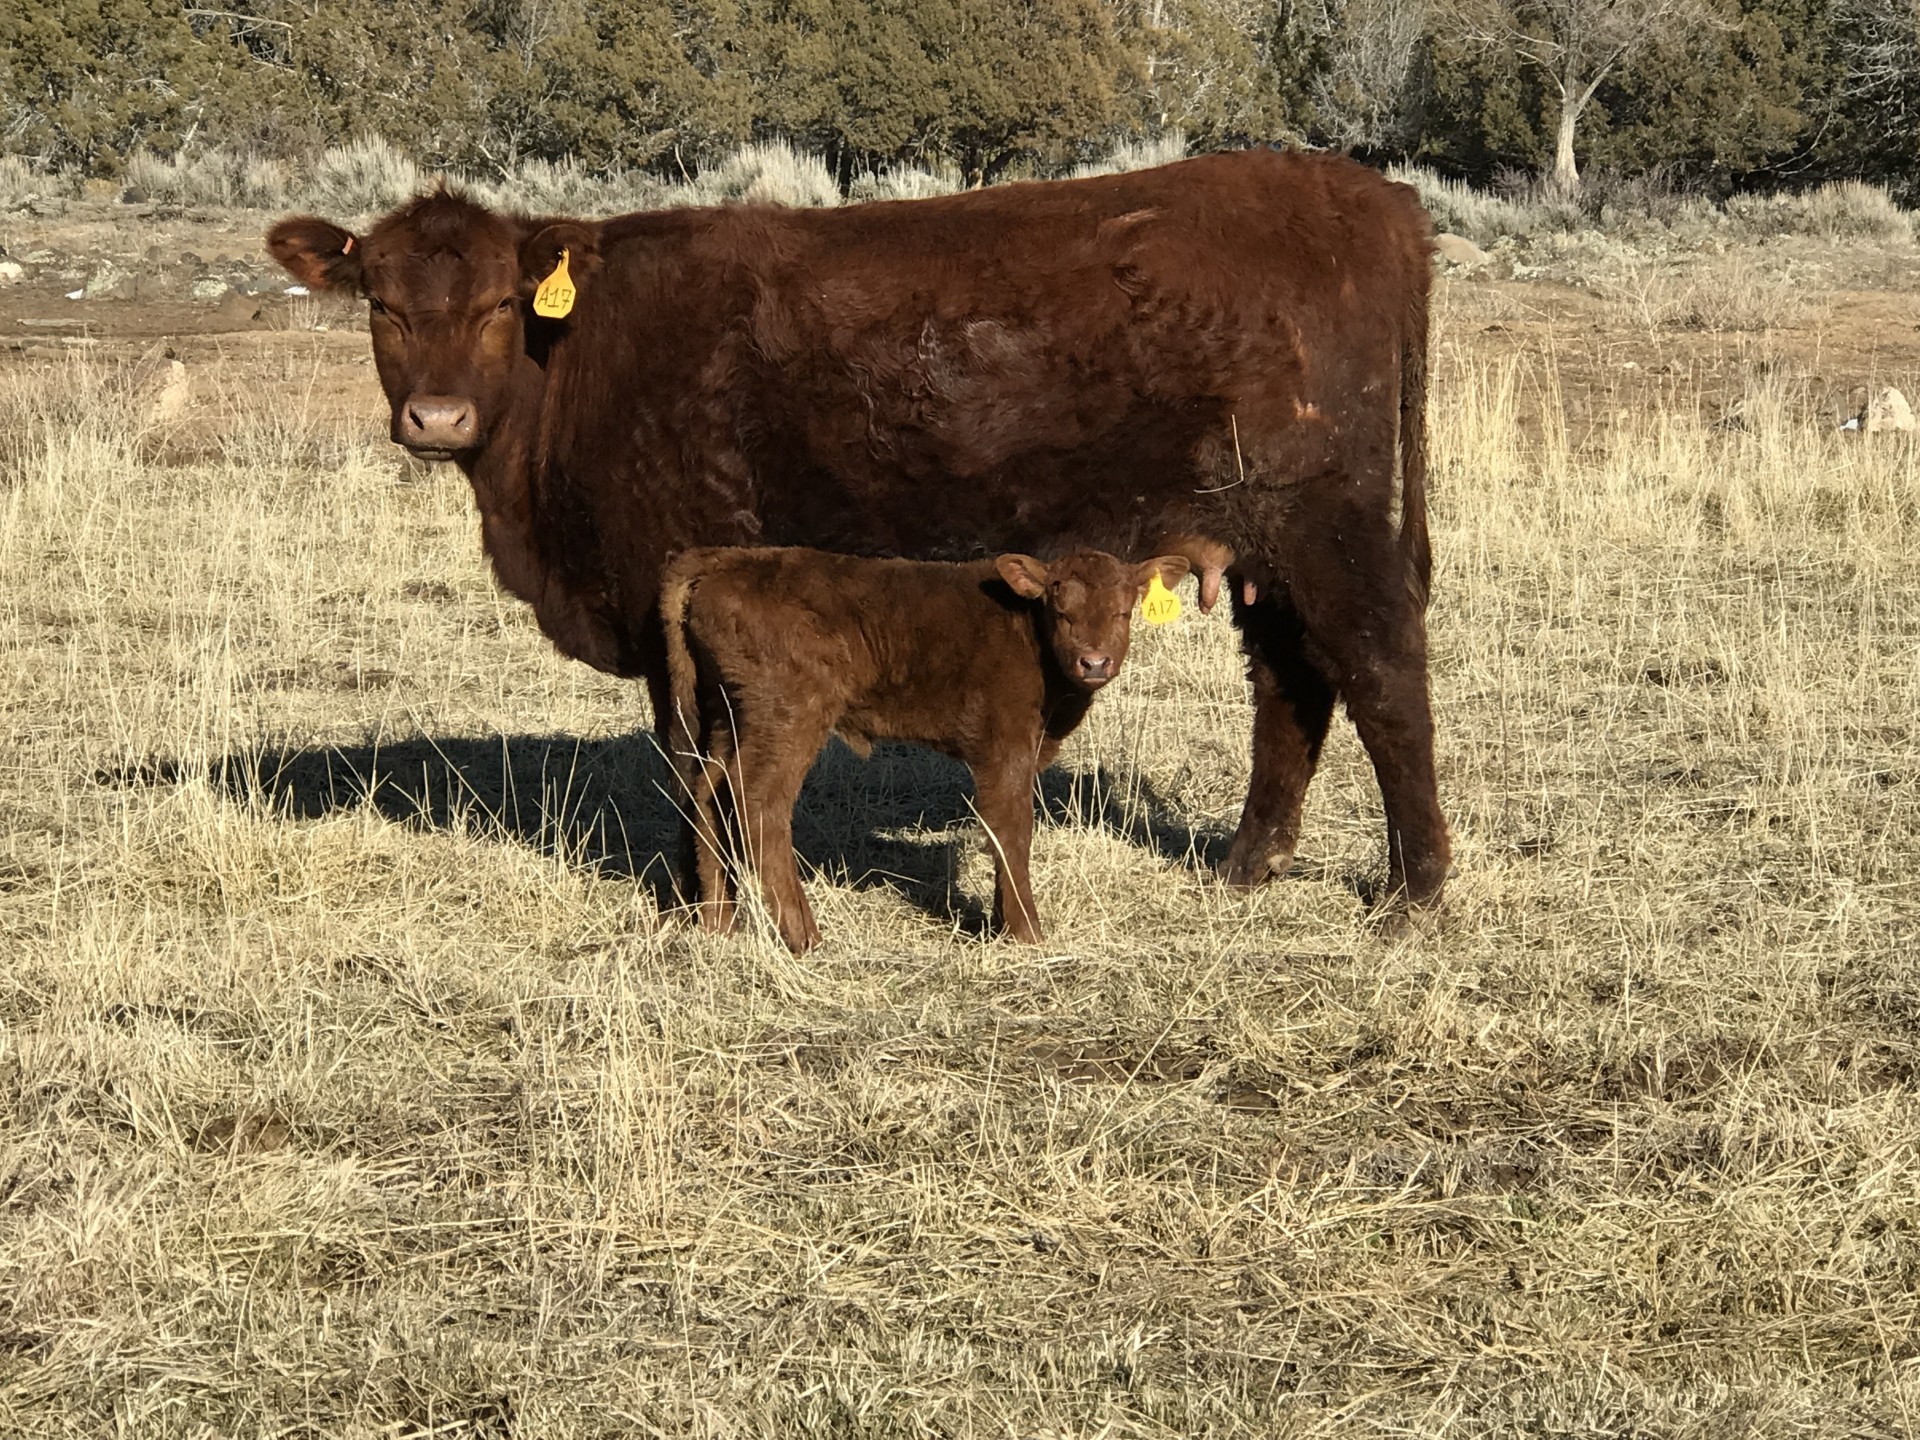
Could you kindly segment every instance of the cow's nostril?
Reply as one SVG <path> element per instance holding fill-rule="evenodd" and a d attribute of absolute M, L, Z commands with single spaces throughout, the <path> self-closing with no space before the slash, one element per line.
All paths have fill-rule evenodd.
<path fill-rule="evenodd" d="M 1110 657 L 1103 655 L 1084 655 L 1079 658 L 1079 668 L 1082 675 L 1088 678 L 1103 678 L 1109 675 L 1112 663 Z"/>

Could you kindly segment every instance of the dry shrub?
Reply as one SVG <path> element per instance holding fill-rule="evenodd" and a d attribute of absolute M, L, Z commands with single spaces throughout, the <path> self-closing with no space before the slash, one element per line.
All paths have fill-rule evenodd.
<path fill-rule="evenodd" d="M 1188 152 L 1188 142 L 1186 132 L 1176 129 L 1143 139 L 1125 139 L 1117 141 L 1100 157 L 1075 166 L 1070 173 L 1072 178 L 1078 178 L 1134 171 L 1166 165 L 1185 158 Z"/>
<path fill-rule="evenodd" d="M 1436 231 L 1458 234 L 1485 245 L 1503 236 L 1528 237 L 1578 230 L 1583 221 L 1578 208 L 1562 201 L 1507 198 L 1477 189 L 1463 181 L 1444 178 L 1422 166 L 1395 165 L 1388 170 L 1389 177 L 1415 187 L 1433 220 Z"/>
<path fill-rule="evenodd" d="M 966 187 L 957 167 L 941 164 L 931 169 L 907 164 L 896 164 L 877 174 L 870 172 L 856 176 L 849 188 L 849 199 L 854 201 L 922 199 L 955 193 Z"/>
<path fill-rule="evenodd" d="M 383 139 L 369 135 L 343 146 L 329 148 L 320 156 L 300 194 L 300 203 L 324 212 L 345 215 L 365 215 L 392 209 L 421 191 L 424 179 L 416 163 Z"/>
<path fill-rule="evenodd" d="M 722 161 L 702 172 L 690 188 L 688 199 L 691 203 L 747 202 L 799 207 L 821 207 L 839 205 L 841 196 L 833 175 L 819 157 L 799 150 L 787 141 L 775 140 L 745 144 Z"/>
<path fill-rule="evenodd" d="M 0 154 L 0 213 L 22 210 L 32 205 L 71 197 L 78 189 L 74 176 L 50 173 L 27 158 L 9 154 Z"/>
<path fill-rule="evenodd" d="M 556 162 L 534 159 L 521 162 L 511 174 L 490 183 L 472 185 L 473 193 L 488 204 L 532 214 L 560 214 L 586 216 L 604 216 L 654 208 L 663 203 L 671 188 L 663 181 L 639 172 L 593 173 L 571 161 Z"/>
<path fill-rule="evenodd" d="M 1811 191 L 1733 196 L 1726 203 L 1726 213 L 1740 231 L 1759 238 L 1782 234 L 1797 234 L 1836 239 L 1859 239 L 1892 242 L 1911 241 L 1915 236 L 1914 217 L 1899 207 L 1882 187 L 1850 180 L 1826 183 Z"/>
<path fill-rule="evenodd" d="M 142 149 L 129 158 L 123 177 L 128 186 L 141 192 L 155 202 L 183 206 L 261 209 L 284 208 L 289 194 L 288 169 L 283 162 L 255 155 L 243 155 L 217 148 L 178 152 L 167 158 Z"/>
<path fill-rule="evenodd" d="M 1621 307 L 1650 333 L 1666 329 L 1700 330 L 1716 333 L 1765 332 L 1804 324 L 1809 307 L 1804 287 L 1796 284 L 1790 275 L 1775 275 L 1745 257 L 1735 256 L 1723 260 L 1703 261 L 1676 266 L 1649 261 L 1628 262 L 1617 279 L 1590 282 L 1590 288 Z"/>

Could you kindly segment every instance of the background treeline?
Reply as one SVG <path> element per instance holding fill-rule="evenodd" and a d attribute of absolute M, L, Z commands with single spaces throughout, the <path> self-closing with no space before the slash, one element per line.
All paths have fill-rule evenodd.
<path fill-rule="evenodd" d="M 254 157 L 302 157 L 364 135 L 385 136 L 424 164 L 483 176 L 566 159 L 593 173 L 641 171 L 686 180 L 750 140 L 779 136 L 823 158 L 840 187 L 905 166 L 954 172 L 962 182 L 1068 169 L 1127 139 L 1182 132 L 1197 149 L 1252 139 L 1344 146 L 1376 161 L 1415 160 L 1481 183 L 1555 174 L 1562 187 L 1595 177 L 1648 176 L 1716 193 L 1863 176 L 1910 200 L 1920 196 L 1920 0 L 225 0 L 229 10 L 162 0 L 0 0 L 0 149 L 43 167 L 118 177 L 141 151 L 164 156 L 216 147 Z"/>

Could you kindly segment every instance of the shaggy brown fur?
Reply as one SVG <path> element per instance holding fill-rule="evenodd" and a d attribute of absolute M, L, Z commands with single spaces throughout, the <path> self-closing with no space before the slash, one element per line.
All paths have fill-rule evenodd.
<path fill-rule="evenodd" d="M 962 760 L 973 772 L 978 810 L 996 858 L 995 924 L 1024 942 L 1042 938 L 1029 882 L 1034 781 L 1086 714 L 1095 691 L 1117 675 L 1129 648 L 1131 610 L 1156 573 L 1170 586 L 1188 573 L 1187 559 L 1170 555 L 1132 566 L 1104 553 L 1081 552 L 1048 565 L 1022 554 L 967 565 L 864 559 L 800 549 L 700 549 L 679 557 L 667 567 L 662 604 L 671 688 L 671 752 L 691 800 L 690 879 L 705 926 L 732 928 L 721 819 L 729 809 L 783 939 L 797 952 L 818 943 L 819 932 L 801 884 L 792 846 L 792 813 L 804 778 L 829 735 L 836 732 L 863 755 L 877 738 L 919 742 Z"/>
<path fill-rule="evenodd" d="M 1205 535 L 1235 554 L 1228 587 L 1247 651 L 1256 705 L 1251 786 L 1224 870 L 1232 882 L 1254 885 L 1291 862 L 1304 798 L 1337 698 L 1343 699 L 1374 764 L 1385 803 L 1391 886 L 1419 902 L 1438 898 L 1450 856 L 1434 775 L 1424 616 L 1429 572 L 1424 445 L 1430 229 L 1413 191 L 1339 157 L 1260 151 L 1213 155 L 1134 174 L 1002 187 L 937 199 L 805 211 L 752 206 L 643 213 L 597 223 L 503 216 L 444 192 L 412 202 L 359 236 L 310 216 L 274 226 L 270 249 L 304 283 L 369 295 L 375 356 L 400 444 L 457 460 L 471 479 L 495 570 L 562 650 L 613 673 L 645 677 L 661 717 L 668 684 L 658 602 L 666 559 L 694 545 L 796 544 L 853 554 L 960 560 L 1009 551 L 1155 553 L 1163 536 Z M 535 317 L 528 299 L 565 251 L 579 295 L 565 320 Z"/>

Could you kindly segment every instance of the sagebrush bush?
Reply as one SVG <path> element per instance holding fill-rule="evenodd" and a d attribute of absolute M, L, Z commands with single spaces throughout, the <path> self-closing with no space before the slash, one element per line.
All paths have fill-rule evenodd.
<path fill-rule="evenodd" d="M 533 159 L 521 162 L 511 173 L 491 182 L 476 183 L 470 188 L 476 197 L 499 207 L 534 213 L 586 215 L 610 215 L 659 207 L 673 188 L 656 177 L 633 171 L 597 175 L 570 161 L 555 162 Z"/>
<path fill-rule="evenodd" d="M 419 166 L 384 140 L 370 136 L 325 151 L 314 168 L 311 179 L 301 191 L 301 203 L 321 210 L 349 214 L 364 214 L 391 209 L 419 192 L 424 181 Z"/>
<path fill-rule="evenodd" d="M 746 143 L 720 163 L 703 172 L 689 188 L 688 199 L 679 203 L 714 203 L 737 202 L 764 203 L 796 207 L 825 207 L 840 204 L 841 196 L 834 177 L 820 157 L 800 151 L 784 140 Z"/>
<path fill-rule="evenodd" d="M 1467 182 L 1445 178 L 1425 167 L 1400 165 L 1388 168 L 1389 177 L 1415 187 L 1437 230 L 1457 234 L 1484 244 L 1504 236 L 1527 237 L 1541 234 L 1572 231 L 1581 228 L 1584 219 L 1576 205 L 1560 200 L 1506 198 L 1471 187 Z"/>
<path fill-rule="evenodd" d="M 854 178 L 849 188 L 849 199 L 855 201 L 915 199 L 927 198 L 954 193 L 966 187 L 964 180 L 956 167 L 943 165 L 930 169 L 904 164 L 888 168 L 884 173 L 866 172 Z"/>
<path fill-rule="evenodd" d="M 1884 188 L 1853 180 L 1828 183 L 1807 192 L 1733 196 L 1727 201 L 1726 212 L 1738 229 L 1759 239 L 1781 234 L 1797 234 L 1828 238 L 1906 241 L 1915 237 L 1915 216 L 1899 208 Z"/>
<path fill-rule="evenodd" d="M 0 212 L 19 210 L 34 202 L 67 197 L 74 193 L 76 186 L 75 177 L 64 173 L 49 173 L 22 156 L 0 155 Z"/>
<path fill-rule="evenodd" d="M 1102 157 L 1076 165 L 1070 173 L 1072 178 L 1081 178 L 1153 168 L 1183 159 L 1187 154 L 1187 138 L 1184 131 L 1173 129 L 1145 139 L 1126 139 L 1115 142 Z"/>

